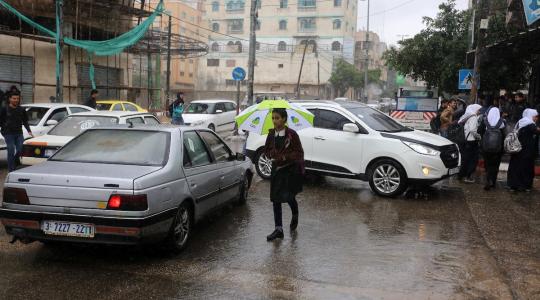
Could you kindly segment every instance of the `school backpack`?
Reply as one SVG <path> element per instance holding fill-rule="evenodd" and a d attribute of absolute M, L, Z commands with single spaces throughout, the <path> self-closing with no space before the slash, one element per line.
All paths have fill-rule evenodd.
<path fill-rule="evenodd" d="M 484 135 L 482 138 L 482 150 L 487 153 L 498 153 L 502 152 L 503 142 L 503 134 L 500 128 L 503 123 L 501 118 L 494 127 L 490 125 L 486 118 L 484 121 L 486 128 Z"/>
<path fill-rule="evenodd" d="M 465 132 L 464 125 L 465 127 L 465 122 L 463 123 L 453 124 L 448 127 L 448 139 L 453 142 L 459 145 L 465 144 L 466 140 Z"/>
<path fill-rule="evenodd" d="M 431 119 L 430 123 L 430 127 L 432 131 L 432 132 L 436 133 L 439 132 L 441 124 L 440 115 L 440 113 L 438 113 L 435 117 Z"/>
<path fill-rule="evenodd" d="M 518 134 L 518 130 L 514 129 L 511 133 L 507 135 L 504 141 L 504 149 L 506 153 L 512 154 L 520 152 L 522 150 L 522 146 L 520 140 L 519 142 Z"/>

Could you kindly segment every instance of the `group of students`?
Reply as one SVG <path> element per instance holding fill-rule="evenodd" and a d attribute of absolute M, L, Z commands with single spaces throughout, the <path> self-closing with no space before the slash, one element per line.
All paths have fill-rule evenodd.
<path fill-rule="evenodd" d="M 447 107 L 440 113 L 441 125 L 440 134 L 458 143 L 462 158 L 461 168 L 457 178 L 468 183 L 476 182 L 473 177 L 481 154 L 483 158 L 486 172 L 486 183 L 484 189 L 489 190 L 496 188 L 497 179 L 502 158 L 505 152 L 504 145 L 505 136 L 515 132 L 522 150 L 512 153 L 507 174 L 507 187 L 512 191 L 522 191 L 529 192 L 533 187 L 535 160 L 539 149 L 538 136 L 540 132 L 538 111 L 527 107 L 522 94 L 517 94 L 515 98 L 503 104 L 499 101 L 494 101 L 492 97 L 481 98 L 483 105 L 475 104 L 468 105 L 464 111 L 458 112 L 453 101 L 445 103 Z M 460 128 L 462 138 L 458 141 L 454 139 L 455 132 L 459 132 Z"/>

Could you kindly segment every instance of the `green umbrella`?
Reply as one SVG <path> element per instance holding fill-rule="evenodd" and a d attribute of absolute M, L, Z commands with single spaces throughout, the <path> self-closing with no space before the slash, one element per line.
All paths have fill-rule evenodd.
<path fill-rule="evenodd" d="M 296 131 L 313 126 L 314 115 L 307 110 L 297 105 L 288 102 L 284 100 L 266 100 L 258 104 L 254 105 L 243 111 L 240 115 L 236 117 L 236 121 L 240 130 L 242 130 L 257 133 L 262 135 L 267 134 L 274 126 L 272 120 L 272 110 L 280 108 L 286 110 L 288 114 L 287 124 L 289 128 L 293 129 Z"/>

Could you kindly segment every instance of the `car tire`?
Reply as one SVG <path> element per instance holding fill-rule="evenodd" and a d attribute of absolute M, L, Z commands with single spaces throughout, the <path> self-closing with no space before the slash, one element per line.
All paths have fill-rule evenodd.
<path fill-rule="evenodd" d="M 215 132 L 215 128 L 216 129 L 214 124 L 211 124 L 208 126 L 208 130 L 209 129 Z"/>
<path fill-rule="evenodd" d="M 165 244 L 168 249 L 169 250 L 175 253 L 181 252 L 186 246 L 191 236 L 193 225 L 193 209 L 186 200 L 180 206 L 177 211 L 174 218 L 168 237 Z"/>
<path fill-rule="evenodd" d="M 241 205 L 245 204 L 247 201 L 249 192 L 250 184 L 250 180 L 249 175 L 250 174 L 246 173 L 240 187 L 239 191 L 238 204 Z"/>
<path fill-rule="evenodd" d="M 400 164 L 391 159 L 380 159 L 371 166 L 368 173 L 370 186 L 373 192 L 380 196 L 387 197 L 395 197 L 403 194 L 407 186 L 407 179 L 406 172 Z"/>
<path fill-rule="evenodd" d="M 254 163 L 257 172 L 260 177 L 268 181 L 271 177 L 271 172 L 272 164 L 270 159 L 266 157 L 263 150 L 262 149 L 257 152 Z"/>

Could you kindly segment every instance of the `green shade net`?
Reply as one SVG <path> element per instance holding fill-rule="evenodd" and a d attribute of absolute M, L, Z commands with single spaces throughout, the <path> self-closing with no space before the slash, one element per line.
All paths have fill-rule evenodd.
<path fill-rule="evenodd" d="M 95 90 L 94 69 L 92 62 L 92 55 L 102 56 L 106 56 L 118 54 L 122 52 L 127 48 L 137 43 L 145 34 L 148 29 L 153 23 L 158 15 L 161 15 L 164 9 L 163 0 L 161 0 L 152 14 L 143 22 L 129 31 L 115 38 L 103 41 L 81 40 L 77 40 L 69 38 L 64 38 L 63 40 L 65 44 L 84 49 L 88 52 L 90 65 L 90 79 Z M 24 15 L 3 0 L 0 0 L 0 5 L 40 32 L 45 34 L 57 40 L 57 79 L 59 75 L 59 60 L 60 56 L 59 49 L 59 39 L 56 33 L 37 23 Z M 59 11 L 57 9 L 56 14 L 57 21 L 59 16 L 58 15 Z M 57 31 L 59 28 L 59 22 L 57 22 Z M 62 0 L 58 0 L 57 1 L 62 2 Z"/>

